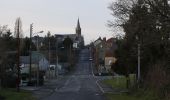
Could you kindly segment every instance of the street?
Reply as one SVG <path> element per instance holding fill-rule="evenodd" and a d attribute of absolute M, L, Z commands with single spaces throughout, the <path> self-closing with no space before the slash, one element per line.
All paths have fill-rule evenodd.
<path fill-rule="evenodd" d="M 51 88 L 55 88 L 53 92 L 45 97 L 46 98 L 41 98 L 41 100 L 104 100 L 104 97 L 98 86 L 96 85 L 96 81 L 97 79 L 93 76 L 92 71 L 91 64 L 89 60 L 89 50 L 87 49 L 81 50 L 78 63 L 76 65 L 75 71 L 66 78 L 63 78 L 65 79 L 61 81 L 57 83 L 56 82 L 56 87 L 54 87 L 55 85 Z"/>

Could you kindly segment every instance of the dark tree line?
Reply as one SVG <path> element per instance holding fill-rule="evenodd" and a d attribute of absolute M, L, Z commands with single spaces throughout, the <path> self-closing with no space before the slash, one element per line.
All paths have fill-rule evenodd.
<path fill-rule="evenodd" d="M 1 45 L 0 50 L 0 84 L 5 87 L 7 86 L 14 87 L 16 86 L 15 82 L 16 80 L 16 76 L 17 72 L 16 65 L 17 57 L 16 59 L 17 55 L 16 57 L 17 51 L 17 40 L 12 34 L 7 26 L 8 25 L 3 25 L 5 26 L 0 26 L 0 47 Z M 35 45 L 31 42 L 30 41 L 30 39 L 26 37 L 27 38 L 20 38 L 21 43 L 20 48 L 20 56 L 28 56 L 29 54 L 30 47 L 30 43 L 31 43 L 32 47 L 32 50 L 36 50 L 36 49 Z"/>
<path fill-rule="evenodd" d="M 170 5 L 168 4 L 168 0 L 119 0 L 116 2 L 114 2 L 110 4 L 109 9 L 111 10 L 112 14 L 116 20 L 114 21 L 109 21 L 108 23 L 109 27 L 113 28 L 118 27 L 123 29 L 125 34 L 122 38 L 118 38 L 117 42 L 118 46 L 118 48 L 116 52 L 116 55 L 118 59 L 117 63 L 114 65 L 116 66 L 114 70 L 118 73 L 122 74 L 127 75 L 130 73 L 137 73 L 137 51 L 138 43 L 140 44 L 141 58 L 141 72 L 143 83 L 146 83 L 147 78 L 151 76 L 151 72 L 155 69 L 155 65 L 156 66 L 162 67 L 162 71 L 160 71 L 160 73 L 164 71 L 167 75 L 167 78 L 169 74 L 170 56 Z M 152 79 L 156 84 L 155 79 Z M 165 83 L 168 84 L 170 83 Z"/>

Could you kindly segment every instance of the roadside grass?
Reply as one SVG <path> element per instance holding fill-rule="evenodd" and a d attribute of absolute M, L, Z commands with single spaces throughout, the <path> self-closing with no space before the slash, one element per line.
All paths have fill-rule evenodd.
<path fill-rule="evenodd" d="M 126 93 L 120 94 L 116 94 L 106 93 L 105 95 L 107 99 L 108 100 L 162 100 L 160 99 L 159 99 L 157 95 L 153 94 L 155 93 L 151 91 L 140 91 L 142 90 L 135 92 L 131 94 L 124 94 Z"/>
<path fill-rule="evenodd" d="M 136 98 L 135 97 L 124 94 L 116 95 L 107 93 L 106 95 L 105 93 L 107 100 L 141 100 Z"/>
<path fill-rule="evenodd" d="M 129 93 L 114 94 L 110 93 L 105 93 L 105 95 L 107 99 L 108 100 L 161 100 L 157 98 L 159 97 L 154 93 L 154 91 L 147 89 L 149 90 L 139 89 L 135 90 L 137 89 L 134 90 Z M 103 84 L 111 86 L 114 89 L 121 89 L 119 90 L 127 89 L 126 86 L 126 77 L 122 76 L 118 77 L 115 77 L 112 79 L 103 80 L 102 82 Z M 131 89 L 135 88 L 133 87 L 135 84 L 135 74 L 131 74 L 130 77 L 130 89 L 133 88 Z"/>
<path fill-rule="evenodd" d="M 3 100 L 36 100 L 36 98 L 32 96 L 31 92 L 23 90 L 20 90 L 20 92 L 17 92 L 16 89 L 8 89 L 4 88 L 0 90 L 0 95 L 4 97 L 5 99 Z"/>
<path fill-rule="evenodd" d="M 107 85 L 111 86 L 112 88 L 121 89 L 126 89 L 126 77 L 124 76 L 117 76 L 119 77 L 115 77 L 112 79 L 103 80 L 102 82 Z M 129 78 L 130 82 L 130 86 L 133 86 L 135 81 L 135 74 L 130 74 L 130 78 L 129 76 L 130 80 Z"/>

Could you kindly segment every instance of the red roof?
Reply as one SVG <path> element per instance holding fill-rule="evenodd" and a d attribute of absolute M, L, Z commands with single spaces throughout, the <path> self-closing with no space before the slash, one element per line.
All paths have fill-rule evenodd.
<path fill-rule="evenodd" d="M 106 50 L 105 55 L 105 57 L 113 57 L 114 56 L 114 52 L 111 50 Z"/>

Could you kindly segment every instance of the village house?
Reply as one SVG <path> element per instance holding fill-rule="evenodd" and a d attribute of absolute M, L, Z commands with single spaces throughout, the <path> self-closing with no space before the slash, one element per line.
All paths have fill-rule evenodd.
<path fill-rule="evenodd" d="M 96 73 L 100 74 L 105 73 L 110 73 L 111 71 L 111 64 L 115 63 L 116 61 L 115 55 L 114 53 L 117 47 L 115 42 L 117 41 L 113 38 L 111 38 L 106 41 L 106 38 L 101 39 L 101 37 L 100 37 L 95 41 L 93 42 L 92 51 L 94 62 L 95 67 L 96 71 Z"/>
<path fill-rule="evenodd" d="M 35 51 L 32 51 L 31 56 L 32 54 L 31 59 L 31 75 L 32 79 L 36 79 L 38 74 L 40 75 L 41 72 L 41 77 L 45 76 L 45 74 L 48 70 L 49 63 L 47 59 L 42 54 Z M 25 83 L 24 82 L 28 82 L 28 76 L 30 73 L 30 56 L 20 56 L 20 65 L 21 71 L 20 69 L 22 77 L 21 82 L 22 82 L 21 85 Z"/>

